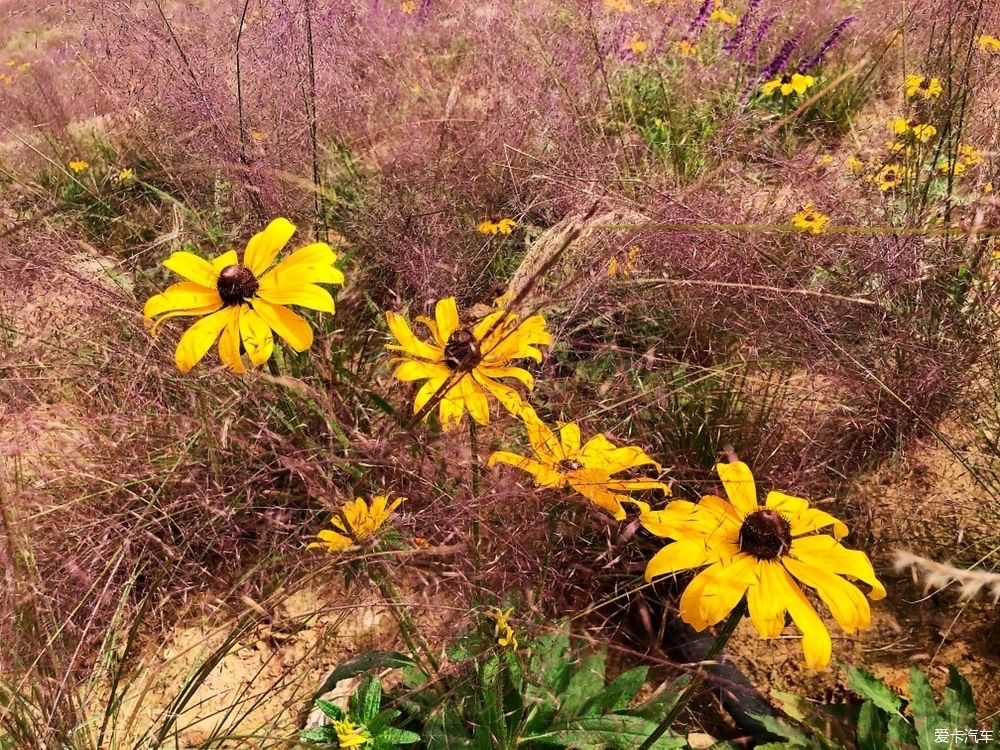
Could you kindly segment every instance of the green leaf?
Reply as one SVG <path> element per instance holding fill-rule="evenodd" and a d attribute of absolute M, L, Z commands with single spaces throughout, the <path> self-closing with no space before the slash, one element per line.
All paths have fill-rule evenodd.
<path fill-rule="evenodd" d="M 390 727 L 382 732 L 377 736 L 378 739 L 387 742 L 397 745 L 417 743 L 420 739 L 420 736 L 413 732 L 397 728 Z"/>
<path fill-rule="evenodd" d="M 891 750 L 909 750 L 917 745 L 917 738 L 913 728 L 904 717 L 898 715 L 890 718 L 888 724 L 888 740 L 887 747 Z"/>
<path fill-rule="evenodd" d="M 382 693 L 380 681 L 371 675 L 366 675 L 361 682 L 349 700 L 349 712 L 356 721 L 367 726 L 378 714 L 381 702 Z"/>
<path fill-rule="evenodd" d="M 847 677 L 848 687 L 858 695 L 872 703 L 876 707 L 889 714 L 898 714 L 902 706 L 903 700 L 894 693 L 880 680 L 872 674 L 862 669 L 855 667 L 849 667 Z"/>
<path fill-rule="evenodd" d="M 588 701 L 581 711 L 581 715 L 590 716 L 608 712 L 613 712 L 625 709 L 641 689 L 645 682 L 648 672 L 648 667 L 640 666 L 620 674 L 602 691 Z"/>
<path fill-rule="evenodd" d="M 942 713 L 945 718 L 947 726 L 958 728 L 976 728 L 976 708 L 973 692 L 970 684 L 957 670 L 953 665 L 949 665 L 949 677 L 942 703 Z"/>
<path fill-rule="evenodd" d="M 568 633 L 565 626 L 560 631 L 548 634 L 534 640 L 530 645 L 531 654 L 529 672 L 539 678 L 541 687 L 554 695 L 558 695 L 566 689 L 571 667 L 569 656 L 570 644 Z"/>
<path fill-rule="evenodd" d="M 911 670 L 910 681 L 910 691 L 911 695 L 910 708 L 913 717 L 918 746 L 923 750 L 934 750 L 934 740 L 933 731 L 940 723 L 938 712 L 932 689 L 926 677 L 920 669 L 914 666 Z"/>
<path fill-rule="evenodd" d="M 331 691 L 340 680 L 378 669 L 413 667 L 414 662 L 404 654 L 398 652 L 376 651 L 367 651 L 336 667 L 327 677 L 319 688 L 314 694 L 314 697 L 318 697 Z"/>
<path fill-rule="evenodd" d="M 580 718 L 552 728 L 550 732 L 532 737 L 521 737 L 522 742 L 535 742 L 541 745 L 552 745 L 579 750 L 635 750 L 657 727 L 657 723 L 633 716 L 609 715 L 608 716 Z M 651 747 L 651 750 L 675 750 L 686 746 L 686 739 L 668 733 L 659 738 Z"/>
<path fill-rule="evenodd" d="M 604 687 L 606 653 L 603 652 L 586 657 L 576 671 L 572 674 L 564 691 L 556 696 L 559 706 L 556 716 L 556 720 L 564 721 L 577 716 L 589 700 L 600 693 Z"/>
<path fill-rule="evenodd" d="M 882 750 L 886 747 L 887 723 L 884 714 L 880 713 L 878 709 L 873 702 L 866 700 L 860 710 L 857 722 L 857 739 L 860 750 Z"/>
<path fill-rule="evenodd" d="M 338 720 L 344 719 L 344 712 L 340 707 L 325 699 L 320 698 L 315 701 L 315 707 L 319 708 L 325 716 L 331 719 Z"/>
<path fill-rule="evenodd" d="M 774 716 L 766 715 L 752 714 L 752 718 L 762 724 L 766 730 L 772 734 L 785 738 L 792 746 L 810 748 L 812 744 L 806 735 L 783 720 Z"/>
<path fill-rule="evenodd" d="M 337 737 L 332 728 L 328 726 L 316 727 L 303 730 L 299 732 L 299 737 L 301 741 L 320 744 L 328 744 L 336 741 Z"/>

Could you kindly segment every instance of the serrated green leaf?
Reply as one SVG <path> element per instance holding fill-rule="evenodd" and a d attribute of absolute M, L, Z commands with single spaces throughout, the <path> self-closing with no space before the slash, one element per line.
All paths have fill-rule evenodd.
<path fill-rule="evenodd" d="M 857 739 L 860 750 L 885 750 L 887 736 L 887 721 L 885 716 L 875 705 L 872 701 L 865 700 L 860 710 L 857 721 Z"/>
<path fill-rule="evenodd" d="M 382 693 L 380 681 L 371 675 L 366 675 L 361 681 L 358 687 L 349 699 L 349 713 L 354 720 L 367 726 L 375 717 L 379 711 Z"/>
<path fill-rule="evenodd" d="M 656 723 L 639 717 L 619 715 L 607 715 L 599 717 L 583 717 L 555 726 L 545 734 L 521 738 L 522 743 L 531 742 L 541 745 L 566 747 L 575 750 L 635 750 L 657 727 Z M 650 750 L 674 750 L 685 747 L 687 743 L 684 738 L 668 733 L 661 737 L 652 745 Z"/>
<path fill-rule="evenodd" d="M 941 712 L 945 718 L 948 726 L 959 728 L 976 728 L 976 708 L 973 692 L 970 684 L 957 670 L 953 665 L 949 665 L 949 678 L 944 694 Z"/>
<path fill-rule="evenodd" d="M 576 670 L 571 675 L 565 690 L 557 696 L 559 708 L 556 715 L 556 721 L 566 721 L 577 716 L 589 700 L 600 693 L 604 687 L 606 654 L 603 652 L 586 657 Z"/>
<path fill-rule="evenodd" d="M 299 737 L 302 741 L 320 744 L 328 744 L 334 742 L 337 738 L 335 733 L 331 727 L 326 726 L 316 727 L 303 730 L 299 732 Z"/>
<path fill-rule="evenodd" d="M 625 709 L 638 693 L 644 684 L 648 673 L 648 667 L 641 666 L 621 673 L 603 690 L 588 701 L 585 706 L 581 709 L 580 714 L 586 716 L 592 716 Z"/>
<path fill-rule="evenodd" d="M 752 714 L 751 716 L 757 721 L 770 733 L 779 737 L 785 738 L 792 746 L 808 748 L 812 746 L 807 736 L 799 730 L 792 726 L 787 722 L 777 717 L 761 714 Z"/>
<path fill-rule="evenodd" d="M 530 643 L 530 673 L 538 678 L 543 689 L 553 695 L 558 695 L 565 690 L 569 677 L 571 664 L 569 659 L 570 643 L 568 634 L 564 625 L 561 630 L 539 637 Z"/>
<path fill-rule="evenodd" d="M 378 739 L 395 745 L 412 744 L 417 742 L 421 739 L 419 735 L 411 731 L 390 727 L 379 734 Z"/>
<path fill-rule="evenodd" d="M 336 720 L 342 720 L 344 717 L 344 712 L 340 707 L 325 699 L 317 699 L 314 705 L 321 710 L 321 712 L 329 718 Z"/>
<path fill-rule="evenodd" d="M 890 718 L 888 723 L 887 732 L 887 747 L 891 750 L 911 750 L 917 746 L 917 737 L 913 728 L 904 717 L 898 715 Z"/>
<path fill-rule="evenodd" d="M 940 749 L 940 743 L 934 743 L 933 730 L 942 724 L 937 709 L 932 689 L 924 674 L 919 668 L 914 666 L 911 670 L 910 681 L 910 709 L 913 719 L 917 743 L 921 750 L 935 750 L 934 745 L 938 744 Z"/>
<path fill-rule="evenodd" d="M 891 715 L 899 713 L 903 703 L 902 699 L 891 690 L 879 679 L 872 674 L 862 669 L 855 667 L 849 667 L 847 677 L 848 687 L 859 696 L 871 702 L 874 706 Z"/>

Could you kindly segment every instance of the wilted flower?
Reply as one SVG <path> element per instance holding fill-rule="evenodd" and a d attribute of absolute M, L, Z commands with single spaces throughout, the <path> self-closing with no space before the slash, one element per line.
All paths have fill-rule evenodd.
<path fill-rule="evenodd" d="M 676 540 L 659 551 L 648 563 L 645 574 L 647 581 L 661 576 L 704 567 L 687 586 L 680 599 L 680 618 L 700 631 L 723 620 L 746 596 L 750 619 L 762 638 L 778 638 L 784 629 L 786 610 L 802 633 L 806 667 L 819 670 L 829 663 L 833 647 L 827 628 L 803 592 L 801 585 L 814 589 L 843 630 L 851 632 L 869 627 L 871 614 L 867 599 L 850 580 L 860 580 L 870 587 L 869 597 L 875 601 L 887 595 L 864 552 L 844 548 L 838 541 L 848 534 L 848 528 L 833 516 L 811 507 L 807 500 L 775 491 L 768 492 L 763 506 L 759 505 L 753 476 L 744 462 L 718 463 L 717 467 L 729 501 L 713 495 L 703 496 L 698 504 L 682 500 L 671 502 L 664 510 L 652 511 L 642 504 L 641 524 L 654 535 Z M 831 526 L 833 535 L 812 533 Z"/>
<path fill-rule="evenodd" d="M 117 173 L 113 179 L 116 184 L 122 184 L 133 180 L 135 176 L 134 171 L 130 168 L 124 168 Z"/>
<path fill-rule="evenodd" d="M 188 372 L 202 359 L 218 338 L 220 360 L 238 374 L 246 371 L 241 355 L 241 342 L 252 366 L 262 365 L 272 356 L 274 331 L 295 351 L 305 351 L 312 346 L 313 334 L 309 323 L 286 306 L 294 305 L 334 314 L 334 301 L 330 293 L 318 284 L 343 284 L 344 274 L 334 266 L 337 256 L 328 244 L 320 242 L 309 244 L 293 252 L 276 265 L 272 265 L 297 228 L 287 219 L 277 218 L 248 242 L 241 264 L 234 249 L 208 260 L 186 251 L 174 252 L 162 265 L 187 279 L 146 300 L 143 317 L 154 320 L 153 334 L 164 320 L 180 316 L 202 317 L 181 336 L 175 354 L 176 365 L 183 372 Z"/>
<path fill-rule="evenodd" d="M 513 629 L 508 619 L 514 608 L 509 608 L 505 610 L 494 608 L 490 614 L 491 618 L 495 620 L 495 625 L 494 636 L 498 645 L 507 648 L 514 650 L 518 649 L 518 642 Z"/>
<path fill-rule="evenodd" d="M 608 275 L 611 279 L 617 276 L 628 276 L 634 273 L 636 269 L 636 260 L 640 251 L 639 246 L 633 245 L 626 251 L 624 259 L 620 262 L 617 256 L 613 257 L 609 263 L 608 268 Z"/>

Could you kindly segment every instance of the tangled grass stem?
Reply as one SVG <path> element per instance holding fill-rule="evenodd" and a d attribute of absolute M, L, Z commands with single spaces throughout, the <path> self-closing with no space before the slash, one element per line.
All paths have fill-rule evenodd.
<path fill-rule="evenodd" d="M 670 710 L 653 732 L 647 737 L 637 750 L 649 750 L 656 742 L 671 726 L 681 714 L 689 701 L 704 680 L 705 672 L 701 669 L 692 678 Z M 712 661 L 721 654 L 734 632 L 739 623 L 747 613 L 747 603 L 745 597 L 731 612 L 705 657 L 704 662 Z"/>

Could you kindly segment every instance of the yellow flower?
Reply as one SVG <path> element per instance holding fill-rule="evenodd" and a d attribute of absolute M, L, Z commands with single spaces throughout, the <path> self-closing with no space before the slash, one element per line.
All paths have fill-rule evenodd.
<path fill-rule="evenodd" d="M 514 359 L 530 358 L 540 362 L 543 356 L 536 345 L 551 345 L 552 337 L 545 329 L 545 320 L 540 314 L 519 322 L 514 314 L 499 310 L 491 313 L 473 326 L 460 323 L 455 297 L 451 297 L 437 301 L 434 320 L 420 315 L 416 320 L 428 328 L 433 338 L 431 343 L 417 338 L 404 317 L 390 311 L 386 313 L 388 327 L 400 345 L 387 345 L 388 349 L 404 353 L 393 376 L 404 382 L 427 380 L 417 392 L 414 403 L 414 414 L 421 412 L 428 402 L 440 391 L 439 413 L 443 429 L 447 430 L 458 425 L 466 410 L 478 424 L 489 423 L 489 393 L 513 414 L 518 415 L 524 406 L 521 395 L 513 388 L 499 381 L 503 378 L 516 379 L 530 391 L 534 384 L 532 375 L 522 368 L 509 366 Z"/>
<path fill-rule="evenodd" d="M 913 126 L 912 131 L 915 138 L 922 143 L 926 143 L 936 136 L 937 132 L 937 128 L 931 124 L 921 124 Z"/>
<path fill-rule="evenodd" d="M 639 246 L 633 244 L 626 252 L 624 260 L 620 263 L 618 257 L 613 257 L 609 263 L 608 268 L 608 275 L 611 279 L 617 276 L 629 276 L 636 272 L 636 260 L 640 250 Z"/>
<path fill-rule="evenodd" d="M 940 96 L 943 90 L 941 82 L 939 78 L 925 76 L 918 74 L 910 74 L 905 77 L 904 85 L 906 96 L 911 98 L 919 96 L 925 99 L 935 98 Z"/>
<path fill-rule="evenodd" d="M 540 419 L 530 407 L 526 407 L 522 415 L 535 459 L 504 451 L 494 452 L 488 459 L 488 466 L 492 467 L 499 463 L 508 464 L 533 475 L 536 486 L 548 488 L 570 487 L 619 520 L 626 516 L 622 503 L 630 500 L 625 493 L 659 488 L 668 495 L 671 491 L 665 483 L 650 479 L 612 479 L 613 475 L 643 466 L 653 466 L 659 473 L 663 468 L 636 446 L 616 447 L 601 433 L 581 445 L 581 434 L 579 426 L 572 422 L 561 425 L 558 436 Z"/>
<path fill-rule="evenodd" d="M 81 173 L 85 171 L 89 168 L 89 163 L 84 160 L 72 160 L 68 164 L 69 169 L 76 173 Z"/>
<path fill-rule="evenodd" d="M 809 202 L 797 213 L 792 217 L 792 224 L 797 228 L 805 230 L 815 234 L 819 234 L 823 232 L 826 224 L 830 221 L 828 216 L 816 210 L 812 202 Z"/>
<path fill-rule="evenodd" d="M 982 34 L 977 39 L 977 43 L 981 51 L 995 53 L 1000 53 L 1000 38 L 987 34 Z"/>
<path fill-rule="evenodd" d="M 958 147 L 958 158 L 965 166 L 969 167 L 974 166 L 980 163 L 982 158 L 981 152 L 973 146 L 968 144 L 960 144 Z"/>
<path fill-rule="evenodd" d="M 833 164 L 834 159 L 832 155 L 828 153 L 823 153 L 817 160 L 817 165 L 824 168 L 828 167 Z"/>
<path fill-rule="evenodd" d="M 762 93 L 766 96 L 772 95 L 779 90 L 781 95 L 786 97 L 793 94 L 804 94 L 815 82 L 815 78 L 810 75 L 805 75 L 798 73 L 791 73 L 774 79 L 763 84 L 761 88 Z"/>
<path fill-rule="evenodd" d="M 416 0 L 402 0 L 399 4 L 399 8 L 402 13 L 406 15 L 410 15 L 414 14 L 417 10 L 417 4 Z"/>
<path fill-rule="evenodd" d="M 318 284 L 344 284 L 344 275 L 334 266 L 337 256 L 328 244 L 320 242 L 309 244 L 297 250 L 272 267 L 273 262 L 297 229 L 288 219 L 277 218 L 248 242 L 241 264 L 234 249 L 208 260 L 186 251 L 174 252 L 162 265 L 187 279 L 146 300 L 144 311 L 145 319 L 155 319 L 153 334 L 165 319 L 180 316 L 202 317 L 181 336 L 175 354 L 176 365 L 183 372 L 189 372 L 205 355 L 218 338 L 220 360 L 238 374 L 245 372 L 240 349 L 241 341 L 252 366 L 260 366 L 272 356 L 274 331 L 295 351 L 303 352 L 312 346 L 313 334 L 307 321 L 285 306 L 295 305 L 333 314 L 334 298 Z"/>
<path fill-rule="evenodd" d="M 713 10 L 710 16 L 710 20 L 713 21 L 728 25 L 735 25 L 738 20 L 734 14 L 723 8 L 718 8 Z"/>
<path fill-rule="evenodd" d="M 992 182 L 986 182 L 982 187 L 982 194 L 987 195 L 992 194 L 994 189 Z"/>
<path fill-rule="evenodd" d="M 640 38 L 638 35 L 634 34 L 627 45 L 627 49 L 632 52 L 632 54 L 637 56 L 642 54 L 648 49 L 648 43 Z"/>
<path fill-rule="evenodd" d="M 483 220 L 479 223 L 476 228 L 479 233 L 483 234 L 498 235 L 509 235 L 517 225 L 516 221 L 510 218 L 500 218 L 496 220 L 490 219 Z"/>
<path fill-rule="evenodd" d="M 697 46 L 685 39 L 677 41 L 677 47 L 680 53 L 685 56 L 691 56 L 695 54 Z"/>
<path fill-rule="evenodd" d="M 371 738 L 366 728 L 349 720 L 335 720 L 331 721 L 337 737 L 337 744 L 338 748 L 352 748 L 361 746 L 369 742 Z"/>
<path fill-rule="evenodd" d="M 115 176 L 113 181 L 117 184 L 121 184 L 133 180 L 135 176 L 134 171 L 130 168 L 121 169 Z"/>
<path fill-rule="evenodd" d="M 938 171 L 946 175 L 950 173 L 956 176 L 963 174 L 967 170 L 967 165 L 960 159 L 954 161 L 946 157 L 940 160 L 937 164 Z"/>
<path fill-rule="evenodd" d="M 856 175 L 862 173 L 866 167 L 865 163 L 855 155 L 849 155 L 844 162 L 845 166 L 851 173 Z"/>
<path fill-rule="evenodd" d="M 495 627 L 494 634 L 497 644 L 503 647 L 508 647 L 515 651 L 518 647 L 518 642 L 513 629 L 508 620 L 508 619 L 514 608 L 509 608 L 505 610 L 494 608 L 490 614 L 491 618 L 495 620 Z"/>
<path fill-rule="evenodd" d="M 802 633 L 806 667 L 819 670 L 830 662 L 832 647 L 829 632 L 798 584 L 814 589 L 842 629 L 850 633 L 870 625 L 870 607 L 862 592 L 846 578 L 863 581 L 871 587 L 870 599 L 883 599 L 886 593 L 864 552 L 844 548 L 838 541 L 848 534 L 848 528 L 833 516 L 810 507 L 807 500 L 775 491 L 768 492 L 763 506 L 758 505 L 754 479 L 748 466 L 740 461 L 716 465 L 729 501 L 712 495 L 703 496 L 698 504 L 683 500 L 673 501 L 662 511 L 643 510 L 639 521 L 652 534 L 677 540 L 661 549 L 648 563 L 645 574 L 646 580 L 669 574 L 709 566 L 696 575 L 680 597 L 680 618 L 700 631 L 723 620 L 746 595 L 751 622 L 762 638 L 778 638 L 784 629 L 786 609 Z M 834 535 L 810 533 L 830 526 Z"/>
<path fill-rule="evenodd" d="M 373 539 L 386 520 L 388 520 L 395 510 L 406 498 L 398 497 L 389 505 L 389 496 L 378 495 L 373 498 L 370 506 L 360 497 L 343 505 L 340 512 L 332 517 L 330 523 L 337 530 L 323 529 L 317 535 L 318 541 L 310 543 L 307 548 L 325 548 L 332 552 L 340 552 L 360 543 Z"/>
<path fill-rule="evenodd" d="M 875 177 L 875 179 L 880 189 L 884 192 L 894 189 L 903 183 L 909 176 L 909 171 L 906 167 L 896 164 L 888 164 L 882 168 Z"/>
<path fill-rule="evenodd" d="M 604 6 L 606 10 L 613 12 L 625 13 L 633 11 L 633 7 L 628 0 L 604 0 Z"/>
<path fill-rule="evenodd" d="M 897 156 L 901 154 L 908 158 L 913 155 L 913 147 L 905 143 L 899 141 L 891 142 L 887 142 L 887 150 L 891 156 Z"/>

